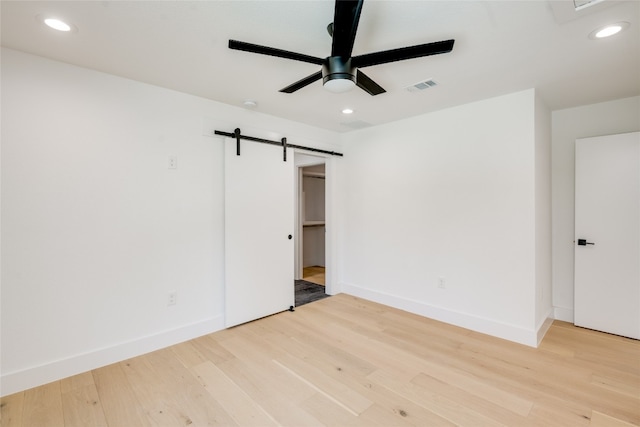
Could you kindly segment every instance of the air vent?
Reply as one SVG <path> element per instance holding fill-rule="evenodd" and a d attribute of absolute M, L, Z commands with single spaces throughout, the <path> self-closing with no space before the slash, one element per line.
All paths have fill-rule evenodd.
<path fill-rule="evenodd" d="M 415 92 L 425 90 L 437 86 L 438 84 L 435 80 L 431 79 L 430 79 L 414 84 L 405 88 L 409 91 L 411 92 Z"/>
<path fill-rule="evenodd" d="M 575 0 L 573 1 L 576 12 L 587 7 L 589 7 L 601 2 L 602 0 Z"/>

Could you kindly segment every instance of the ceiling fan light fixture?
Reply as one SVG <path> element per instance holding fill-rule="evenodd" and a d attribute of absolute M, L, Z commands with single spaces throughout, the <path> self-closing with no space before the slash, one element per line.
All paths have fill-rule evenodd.
<path fill-rule="evenodd" d="M 349 78 L 332 76 L 328 79 L 324 81 L 324 88 L 333 93 L 342 93 L 347 92 L 353 89 L 356 85 L 355 81 Z"/>
<path fill-rule="evenodd" d="M 356 85 L 355 69 L 351 65 L 351 58 L 346 59 L 338 56 L 326 58 L 323 64 L 322 71 L 324 87 L 329 91 L 335 93 L 342 93 L 352 90 Z"/>

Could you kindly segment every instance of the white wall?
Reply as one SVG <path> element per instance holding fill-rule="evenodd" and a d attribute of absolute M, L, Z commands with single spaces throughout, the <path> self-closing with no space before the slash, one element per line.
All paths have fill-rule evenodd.
<path fill-rule="evenodd" d="M 342 211 L 341 278 L 343 291 L 472 329 L 531 345 L 536 345 L 536 282 L 537 230 L 547 220 L 537 219 L 536 200 L 541 201 L 546 191 L 536 192 L 536 185 L 545 181 L 537 178 L 545 168 L 535 169 L 537 142 L 535 136 L 535 92 L 528 90 L 351 133 L 345 136 L 341 181 L 345 184 L 340 200 L 345 205 Z M 444 277 L 446 289 L 438 288 L 439 277 Z"/>
<path fill-rule="evenodd" d="M 2 106 L 2 205 L 1 394 L 4 395 L 185 340 L 223 327 L 223 146 L 220 138 L 210 137 L 213 128 L 231 132 L 238 125 L 244 133 L 277 139 L 285 135 L 291 143 L 335 149 L 336 134 L 311 127 L 144 84 L 2 48 L 1 102 Z M 168 292 L 177 291 L 177 306 L 167 307 Z M 178 169 L 167 169 L 168 155 L 177 155 Z"/>
<path fill-rule="evenodd" d="M 574 220 L 575 174 L 575 139 L 640 131 L 640 97 L 637 96 L 618 100 L 562 110 L 553 111 L 552 118 L 552 236 L 553 270 L 552 268 L 554 317 L 558 319 L 573 322 L 574 269 Z"/>

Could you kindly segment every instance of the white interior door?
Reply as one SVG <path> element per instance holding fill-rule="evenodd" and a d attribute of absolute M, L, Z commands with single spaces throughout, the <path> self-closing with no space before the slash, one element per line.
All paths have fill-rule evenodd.
<path fill-rule="evenodd" d="M 575 278 L 574 313 L 576 325 L 629 337 L 640 339 L 640 132 L 582 139 L 576 140 L 575 261 Z"/>
<path fill-rule="evenodd" d="M 294 165 L 289 152 L 287 162 L 283 161 L 283 149 L 265 144 L 241 141 L 241 156 L 236 155 L 236 141 L 228 138 L 225 142 L 225 325 L 230 327 L 289 309 L 294 303 L 294 242 L 292 238 L 294 227 Z"/>

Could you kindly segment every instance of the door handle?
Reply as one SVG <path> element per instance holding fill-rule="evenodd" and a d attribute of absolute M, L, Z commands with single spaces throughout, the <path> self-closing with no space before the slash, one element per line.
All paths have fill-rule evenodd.
<path fill-rule="evenodd" d="M 587 240 L 585 239 L 578 239 L 578 245 L 582 246 L 591 245 L 595 245 L 595 243 L 591 242 L 587 242 Z"/>

